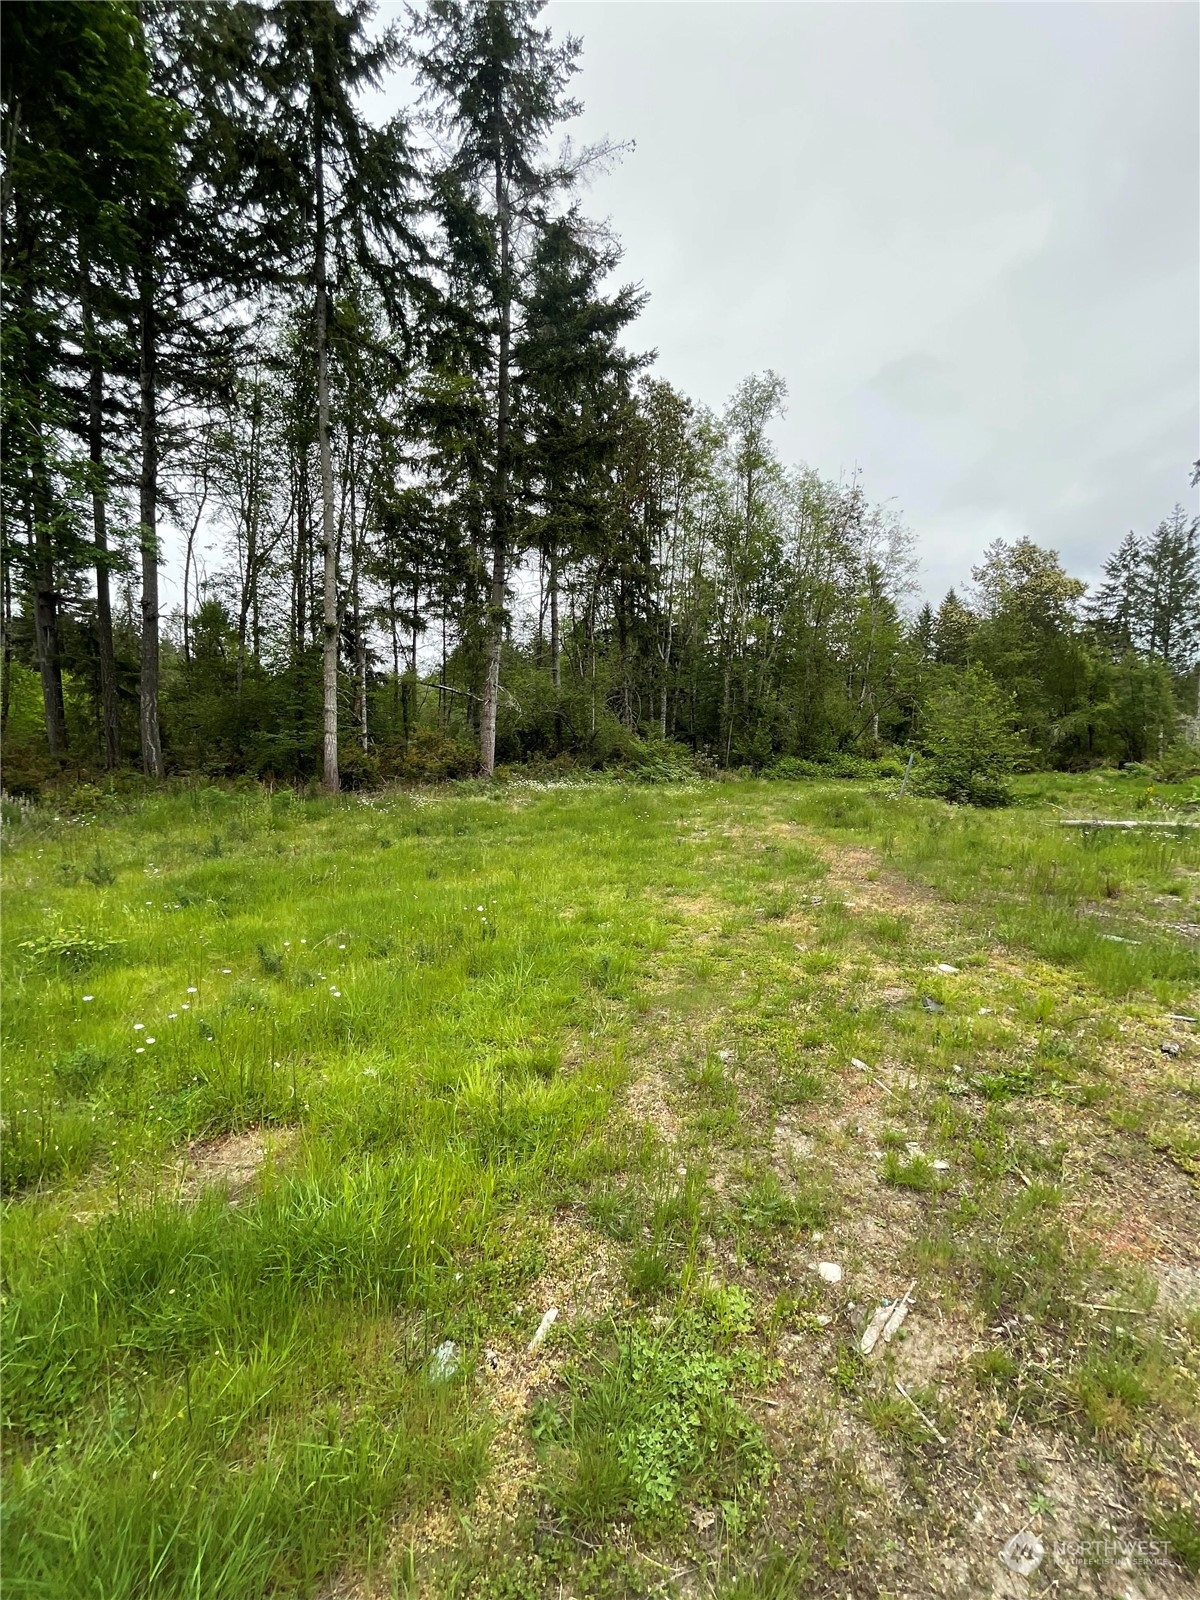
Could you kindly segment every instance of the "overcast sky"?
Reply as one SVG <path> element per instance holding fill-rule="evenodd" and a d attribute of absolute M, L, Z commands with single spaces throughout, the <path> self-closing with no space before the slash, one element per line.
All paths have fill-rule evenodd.
<path fill-rule="evenodd" d="M 860 467 L 870 496 L 895 502 L 919 538 L 923 587 L 935 597 L 963 578 L 988 541 L 1025 535 L 1059 551 L 1070 568 L 1087 577 L 1129 528 L 1149 529 L 1179 500 L 1194 505 L 1188 467 L 1200 449 L 1200 10 L 1193 4 L 836 4 L 555 0 L 546 11 L 554 31 L 580 34 L 584 47 L 578 91 L 586 107 L 573 136 L 636 141 L 636 148 L 590 191 L 587 209 L 610 218 L 626 249 L 622 276 L 642 282 L 651 299 L 632 337 L 657 351 L 659 374 L 716 409 L 744 374 L 772 366 L 787 379 L 791 401 L 775 435 L 785 457 L 834 475 Z"/>

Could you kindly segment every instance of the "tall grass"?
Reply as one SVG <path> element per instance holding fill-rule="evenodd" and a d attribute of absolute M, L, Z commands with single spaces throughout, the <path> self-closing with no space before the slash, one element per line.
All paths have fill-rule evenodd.
<path fill-rule="evenodd" d="M 315 1592 L 335 1565 L 378 1558 L 398 1517 L 437 1502 L 466 1508 L 487 1465 L 490 1426 L 472 1375 L 496 1330 L 528 1341 L 529 1296 L 556 1208 L 568 1203 L 623 1256 L 630 1314 L 578 1357 L 538 1436 L 549 1502 L 588 1538 L 619 1516 L 679 1533 L 689 1504 L 719 1505 L 730 1529 L 752 1520 L 772 1475 L 765 1435 L 741 1401 L 768 1375 L 750 1302 L 696 1290 L 707 1233 L 763 1273 L 838 1209 L 817 1175 L 755 1168 L 749 1069 L 760 1070 L 767 1121 L 832 1100 L 840 1063 L 894 1053 L 938 1085 L 943 1132 L 980 1184 L 1032 1166 L 1036 1151 L 1013 1155 L 999 1119 L 1010 1101 L 1081 1079 L 1038 996 L 1028 1002 L 1038 1048 L 1013 1059 L 1014 1019 L 954 1008 L 905 914 L 854 915 L 835 898 L 813 904 L 824 863 L 785 826 L 801 820 L 837 843 L 865 843 L 955 904 L 958 925 L 1061 965 L 1108 993 L 1177 998 L 1198 978 L 1185 934 L 1200 849 L 1186 837 L 1081 837 L 1059 830 L 1045 807 L 985 817 L 843 786 L 744 783 L 730 786 L 520 788 L 332 801 L 204 786 L 55 815 L 24 808 L 4 840 L 3 1356 L 6 1593 L 35 1596 L 195 1597 Z M 618 1110 L 631 1028 L 668 999 L 677 1020 L 711 1012 L 737 1044 L 682 1063 L 669 1107 L 698 1143 L 685 1174 L 667 1167 L 657 1134 L 631 1138 Z M 990 1310 L 1019 1304 L 1006 1233 L 973 1267 Z M 892 1153 L 881 1174 L 921 1204 L 943 1204 L 943 1169 Z M 885 1004 L 870 986 L 876 959 L 917 971 L 934 1010 Z M 275 1153 L 228 1192 L 219 1175 L 224 1136 L 252 1133 Z M 705 1186 L 706 1161 L 734 1149 L 747 1164 L 717 1208 Z M 956 1122 L 952 1089 L 988 1107 L 979 1125 Z M 449 1339 L 462 1359 L 449 1377 L 430 1358 Z"/>

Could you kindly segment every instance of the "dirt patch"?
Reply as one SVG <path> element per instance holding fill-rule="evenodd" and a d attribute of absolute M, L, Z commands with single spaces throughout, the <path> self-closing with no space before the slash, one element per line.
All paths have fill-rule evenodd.
<path fill-rule="evenodd" d="M 1033 1593 L 1061 1594 L 1088 1600 L 1183 1600 L 1195 1592 L 1189 1580 L 1167 1561 L 1141 1567 L 1121 1551 L 1121 1545 L 1146 1537 L 1144 1526 L 1124 1496 L 1120 1478 L 1109 1464 L 1069 1446 L 1060 1437 L 1051 1443 L 1034 1432 L 1020 1428 L 990 1462 L 974 1486 L 963 1485 L 954 1496 L 962 1519 L 960 1536 L 946 1552 L 943 1570 L 931 1580 L 930 1592 L 960 1600 L 986 1596 L 1021 1600 Z M 1046 1551 L 1034 1579 L 1010 1573 L 999 1557 L 1008 1538 L 1025 1528 L 1037 1536 Z M 1095 1551 L 1092 1561 L 1068 1548 L 1085 1540 Z"/>
<path fill-rule="evenodd" d="M 627 1110 L 636 1121 L 651 1126 L 667 1146 L 675 1148 L 680 1141 L 680 1122 L 667 1100 L 670 1092 L 666 1077 L 655 1067 L 645 1065 L 640 1076 L 629 1085 L 626 1096 Z"/>
<path fill-rule="evenodd" d="M 940 909 L 931 892 L 913 883 L 901 874 L 881 866 L 877 855 L 869 849 L 837 845 L 803 829 L 795 829 L 814 852 L 824 858 L 828 867 L 827 885 L 853 899 L 856 908 L 909 915 L 920 914 L 924 920 Z"/>
<path fill-rule="evenodd" d="M 259 1173 L 268 1160 L 277 1160 L 289 1152 L 296 1142 L 296 1130 L 256 1127 L 241 1133 L 231 1133 L 190 1146 L 186 1160 L 177 1169 L 179 1199 L 186 1203 L 196 1201 L 204 1191 L 213 1187 L 223 1187 L 231 1204 L 238 1204 L 253 1187 Z"/>
<path fill-rule="evenodd" d="M 1151 1269 L 1158 1288 L 1159 1304 L 1170 1310 L 1189 1315 L 1200 1312 L 1200 1267 L 1193 1265 L 1154 1263 Z"/>
<path fill-rule="evenodd" d="M 1109 1135 L 1107 1142 L 1072 1151 L 1072 1173 L 1077 1189 L 1086 1195 L 1079 1222 L 1110 1259 L 1135 1261 L 1156 1275 L 1166 1268 L 1193 1275 L 1200 1273 L 1200 1240 L 1194 1222 L 1197 1200 L 1195 1183 L 1167 1161 L 1148 1159 L 1143 1146 Z"/>
<path fill-rule="evenodd" d="M 978 1340 L 970 1327 L 962 1321 L 939 1318 L 935 1311 L 922 1309 L 920 1314 L 914 1313 L 907 1318 L 890 1347 L 893 1353 L 895 1376 L 910 1390 L 941 1381 L 965 1360 L 978 1346 Z"/>

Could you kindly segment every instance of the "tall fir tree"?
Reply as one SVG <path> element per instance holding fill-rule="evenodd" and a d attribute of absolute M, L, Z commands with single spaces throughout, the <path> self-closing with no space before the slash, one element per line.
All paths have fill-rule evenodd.
<path fill-rule="evenodd" d="M 494 771 L 501 654 L 507 619 L 506 600 L 517 518 L 512 408 L 514 321 L 525 263 L 549 220 L 554 199 L 575 180 L 576 165 L 548 159 L 544 148 L 552 132 L 581 109 L 566 93 L 580 54 L 580 41 L 570 36 L 557 45 L 548 30 L 536 26 L 543 0 L 432 0 L 415 24 L 410 43 L 411 58 L 425 88 L 435 126 L 451 145 L 445 174 L 475 221 L 461 231 L 487 246 L 473 258 L 479 279 L 477 346 L 486 351 L 485 383 L 490 399 L 489 504 L 490 568 L 484 636 L 484 677 L 480 711 L 480 765 L 486 777 Z"/>
<path fill-rule="evenodd" d="M 1145 543 L 1144 562 L 1145 651 L 1165 663 L 1179 676 L 1186 674 L 1195 663 L 1200 633 L 1200 518 L 1189 518 L 1183 506 L 1177 504 L 1170 517 L 1163 520 Z"/>
<path fill-rule="evenodd" d="M 625 328 L 635 319 L 645 298 L 629 286 L 606 298 L 600 287 L 617 263 L 617 252 L 590 244 L 578 217 L 573 214 L 552 221 L 536 244 L 523 297 L 522 325 L 514 346 L 514 414 L 519 477 L 529 509 L 529 537 L 542 563 L 549 620 L 549 666 L 555 690 L 561 687 L 561 578 L 564 562 L 602 542 L 611 472 L 619 447 L 622 403 L 638 361 L 622 350 L 617 341 Z"/>
<path fill-rule="evenodd" d="M 947 593 L 934 616 L 931 633 L 934 658 L 941 664 L 957 667 L 965 666 L 969 658 L 971 639 L 978 621 L 952 587 Z"/>
<path fill-rule="evenodd" d="M 402 117 L 376 128 L 367 121 L 359 101 L 364 91 L 376 87 L 400 48 L 392 29 L 372 37 L 368 28 L 374 7 L 360 0 L 341 10 L 334 0 L 284 1 L 270 9 L 270 41 L 264 76 L 270 95 L 271 138 L 262 150 L 260 202 L 267 234 L 275 244 L 278 276 L 297 271 L 312 297 L 316 380 L 316 435 L 319 467 L 323 685 L 322 783 L 332 793 L 339 788 L 338 674 L 342 598 L 339 593 L 339 551 L 333 459 L 330 362 L 336 284 L 356 272 L 378 292 L 396 327 L 405 329 L 409 302 L 424 293 L 423 246 L 416 223 L 415 166 Z"/>
<path fill-rule="evenodd" d="M 1131 530 L 1117 549 L 1106 560 L 1103 567 L 1104 580 L 1088 598 L 1085 611 L 1100 640 L 1118 657 L 1128 651 L 1145 647 L 1147 634 L 1146 598 L 1147 576 L 1146 551 L 1143 542 Z"/>

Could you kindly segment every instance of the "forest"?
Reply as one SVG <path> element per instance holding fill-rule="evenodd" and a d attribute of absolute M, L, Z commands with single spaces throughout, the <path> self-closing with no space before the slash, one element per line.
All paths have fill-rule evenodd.
<path fill-rule="evenodd" d="M 917 534 L 855 474 L 838 480 L 781 458 L 771 439 L 788 387 L 773 370 L 747 376 L 718 413 L 673 388 L 637 339 L 645 288 L 621 281 L 621 247 L 610 226 L 586 215 L 588 178 L 624 151 L 570 143 L 583 45 L 544 28 L 536 0 L 428 0 L 400 26 L 381 27 L 368 3 L 58 3 L 3 6 L 3 750 L 10 793 L 120 773 L 234 775 L 352 789 L 385 780 L 493 774 L 497 764 L 693 766 L 787 772 L 913 750 L 931 759 L 949 798 L 987 798 L 1000 770 L 1145 761 L 1189 745 L 1196 722 L 1200 613 L 1199 518 L 1151 507 L 1143 531 L 1096 530 L 1113 551 L 1093 592 L 1035 541 L 998 542 L 939 606 L 917 605 Z M 370 98 L 396 73 L 415 86 L 404 115 L 372 120 Z"/>

